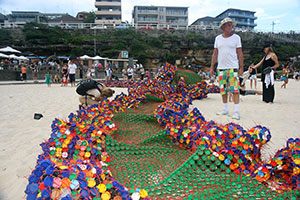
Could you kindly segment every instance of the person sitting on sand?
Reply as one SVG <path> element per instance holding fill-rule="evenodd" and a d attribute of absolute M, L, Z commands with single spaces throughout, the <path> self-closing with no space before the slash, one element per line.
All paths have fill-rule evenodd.
<path fill-rule="evenodd" d="M 240 87 L 240 91 L 239 89 L 240 95 L 246 96 L 247 95 L 261 95 L 263 94 L 262 91 L 254 90 L 246 90 L 246 81 L 249 77 L 250 76 L 253 69 L 251 68 L 249 68 L 249 70 L 243 73 L 242 76 L 239 77 Z M 230 94 L 229 99 L 230 102 L 232 102 L 232 94 Z"/>

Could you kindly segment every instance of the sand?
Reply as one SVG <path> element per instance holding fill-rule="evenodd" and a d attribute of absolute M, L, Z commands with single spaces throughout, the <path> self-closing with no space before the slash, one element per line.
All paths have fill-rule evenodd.
<path fill-rule="evenodd" d="M 1 107 L 0 118 L 0 181 L 0 199 L 11 200 L 20 199 L 24 198 L 24 191 L 28 183 L 27 178 L 36 164 L 36 158 L 42 152 L 39 144 L 48 139 L 51 132 L 51 124 L 54 118 L 66 119 L 71 112 L 75 112 L 78 107 L 78 100 L 74 87 L 61 87 L 58 85 L 53 85 L 49 89 L 46 85 L 25 84 L 27 85 L 0 85 L 0 90 L 1 96 L 0 103 Z M 263 159 L 266 160 L 278 150 L 284 147 L 288 138 L 293 137 L 300 137 L 299 125 L 300 119 L 300 83 L 291 79 L 286 89 L 280 89 L 281 82 L 275 82 L 276 92 L 275 103 L 271 105 L 262 102 L 262 96 L 242 96 L 240 105 L 241 121 L 233 120 L 227 116 L 218 116 L 214 113 L 221 110 L 222 106 L 220 94 L 209 94 L 208 98 L 194 101 L 191 108 L 196 107 L 199 109 L 207 120 L 213 120 L 219 123 L 224 123 L 235 122 L 247 129 L 249 129 L 256 125 L 262 125 L 267 127 L 271 130 L 272 137 L 271 141 L 263 149 Z M 44 117 L 37 121 L 33 119 L 34 113 L 42 113 Z M 127 93 L 127 89 L 115 88 L 117 94 L 123 92 Z M 229 106 L 231 115 L 233 112 L 233 102 Z M 261 83 L 259 83 L 257 88 L 261 89 Z"/>

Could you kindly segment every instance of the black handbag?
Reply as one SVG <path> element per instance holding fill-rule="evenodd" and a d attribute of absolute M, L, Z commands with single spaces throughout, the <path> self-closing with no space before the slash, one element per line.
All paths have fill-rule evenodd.
<path fill-rule="evenodd" d="M 271 73 L 272 69 L 271 67 L 269 67 L 265 68 L 262 72 L 262 74 L 267 74 Z"/>

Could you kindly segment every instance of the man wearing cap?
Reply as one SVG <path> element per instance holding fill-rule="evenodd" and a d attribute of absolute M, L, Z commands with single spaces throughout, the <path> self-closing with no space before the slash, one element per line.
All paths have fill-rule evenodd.
<path fill-rule="evenodd" d="M 243 57 L 241 41 L 240 37 L 236 34 L 232 34 L 232 28 L 237 24 L 229 18 L 225 18 L 221 21 L 220 28 L 223 32 L 223 34 L 218 35 L 215 39 L 213 55 L 212 56 L 210 71 L 210 76 L 214 75 L 214 66 L 217 60 L 218 61 L 217 72 L 219 80 L 220 92 L 222 96 L 222 100 L 224 105 L 224 110 L 217 112 L 217 115 L 229 115 L 228 104 L 228 94 L 229 92 L 233 94 L 234 109 L 234 113 L 231 118 L 238 120 L 240 119 L 239 106 L 239 91 L 240 87 L 239 82 L 239 77 L 243 72 Z"/>

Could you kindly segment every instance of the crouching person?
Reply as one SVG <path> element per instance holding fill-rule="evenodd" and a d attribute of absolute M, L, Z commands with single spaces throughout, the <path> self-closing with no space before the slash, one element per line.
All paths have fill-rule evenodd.
<path fill-rule="evenodd" d="M 106 97 L 107 98 L 113 96 L 113 95 L 115 91 L 109 88 L 108 88 L 103 84 L 97 82 L 97 81 L 90 79 L 86 79 L 88 80 L 82 80 L 78 85 L 76 91 L 80 96 L 79 98 L 80 106 L 79 104 L 79 109 L 84 108 L 91 105 L 97 104 L 102 101 L 102 99 Z"/>

